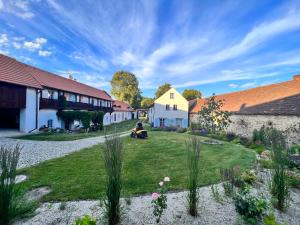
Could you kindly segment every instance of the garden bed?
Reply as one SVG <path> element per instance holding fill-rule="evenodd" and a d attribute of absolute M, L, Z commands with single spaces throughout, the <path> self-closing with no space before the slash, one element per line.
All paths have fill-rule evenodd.
<path fill-rule="evenodd" d="M 244 224 L 242 220 L 237 213 L 232 200 L 227 198 L 221 203 L 216 202 L 212 195 L 210 186 L 199 188 L 200 198 L 198 218 L 188 215 L 186 207 L 187 204 L 186 199 L 187 192 L 177 192 L 167 194 L 168 200 L 168 207 L 164 213 L 159 224 L 166 225 L 220 225 Z M 36 211 L 37 215 L 34 217 L 29 219 L 16 222 L 15 225 L 26 225 L 53 224 L 60 225 L 71 224 L 77 218 L 87 214 L 97 219 L 98 224 L 105 224 L 102 215 L 103 212 L 98 201 L 70 201 L 72 202 L 60 203 L 45 203 Z M 142 224 L 147 225 L 151 225 L 156 224 L 155 219 L 152 213 L 151 200 L 151 195 L 146 195 L 144 196 L 134 197 L 130 199 L 122 199 L 121 201 L 123 208 L 123 215 L 120 225 L 138 225 Z M 278 222 L 282 223 L 286 222 L 290 225 L 299 225 L 300 211 L 300 191 L 294 188 L 291 193 L 292 201 L 290 206 L 286 212 L 280 213 L 276 210 L 274 211 Z M 267 182 L 259 189 L 265 193 L 267 189 Z M 218 185 L 221 194 L 223 194 L 222 185 Z M 61 207 L 64 203 L 65 207 Z"/>

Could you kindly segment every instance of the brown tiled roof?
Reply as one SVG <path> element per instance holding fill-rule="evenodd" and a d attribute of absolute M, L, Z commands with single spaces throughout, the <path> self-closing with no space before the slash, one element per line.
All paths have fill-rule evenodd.
<path fill-rule="evenodd" d="M 254 115 L 257 114 L 280 115 L 300 115 L 300 76 L 296 75 L 292 80 L 285 82 L 254 88 L 242 91 L 235 92 L 216 96 L 216 100 L 224 100 L 224 105 L 221 109 L 228 111 L 239 114 L 250 114 Z M 198 99 L 196 104 L 190 111 L 190 113 L 195 113 L 199 112 L 206 101 L 206 99 Z"/>
<path fill-rule="evenodd" d="M 97 98 L 108 100 L 112 100 L 111 96 L 104 91 L 78 82 L 43 70 L 23 63 L 16 60 L 10 57 L 0 54 L 0 81 L 31 87 L 38 88 L 46 87 L 65 91 Z"/>
<path fill-rule="evenodd" d="M 118 111 L 129 112 L 133 112 L 134 110 L 130 105 L 124 102 L 116 100 L 114 100 L 113 105 L 113 111 Z"/>
<path fill-rule="evenodd" d="M 4 55 L 0 54 L 0 81 L 25 86 L 36 88 L 42 88 L 42 87 L 38 82 L 30 73 L 25 70 L 24 64 L 21 63 L 12 58 L 8 57 Z"/>

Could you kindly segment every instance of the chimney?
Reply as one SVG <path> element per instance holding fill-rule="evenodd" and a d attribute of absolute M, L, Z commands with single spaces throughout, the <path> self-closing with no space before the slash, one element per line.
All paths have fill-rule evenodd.
<path fill-rule="evenodd" d="M 294 75 L 293 78 L 293 80 L 298 81 L 300 81 L 300 75 Z"/>

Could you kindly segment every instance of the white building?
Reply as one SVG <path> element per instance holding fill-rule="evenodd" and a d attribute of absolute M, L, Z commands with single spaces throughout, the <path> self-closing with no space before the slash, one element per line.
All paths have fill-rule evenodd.
<path fill-rule="evenodd" d="M 136 115 L 135 111 L 130 105 L 126 103 L 121 101 L 115 100 L 113 103 L 113 111 L 111 114 L 111 123 L 116 123 L 128 120 L 135 119 L 136 119 Z"/>
<path fill-rule="evenodd" d="M 176 127 L 187 128 L 188 126 L 188 112 L 189 104 L 187 100 L 178 92 L 173 87 L 171 89 L 154 101 L 153 107 L 149 109 L 149 122 L 155 127 L 168 127 L 172 126 Z"/>
<path fill-rule="evenodd" d="M 20 62 L 10 57 L 0 54 L 0 128 L 11 128 L 18 129 L 23 132 L 30 132 L 39 129 L 40 127 L 63 128 L 71 128 L 75 124 L 67 124 L 56 116 L 59 109 L 68 110 L 101 111 L 105 112 L 104 119 L 104 125 L 110 124 L 111 114 L 113 111 L 113 100 L 109 94 L 102 90 L 97 89 L 78 82 L 72 79 L 68 79 Z M 61 99 L 65 99 L 62 104 Z"/>

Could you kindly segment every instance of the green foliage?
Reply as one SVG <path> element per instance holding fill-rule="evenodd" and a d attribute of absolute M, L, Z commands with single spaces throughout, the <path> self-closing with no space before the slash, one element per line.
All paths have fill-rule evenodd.
<path fill-rule="evenodd" d="M 255 196 L 251 194 L 250 195 L 250 190 L 249 188 L 245 188 L 241 193 L 238 193 L 234 199 L 235 201 L 235 206 L 237 211 L 243 218 L 247 224 L 256 225 L 258 220 L 259 219 L 260 219 L 262 215 L 267 208 L 268 205 L 266 199 L 262 197 Z"/>
<path fill-rule="evenodd" d="M 191 216 L 197 216 L 198 212 L 197 211 L 199 200 L 199 194 L 197 190 L 197 189 L 199 185 L 200 165 L 200 159 L 201 143 L 199 138 L 195 136 L 191 136 L 186 142 L 187 155 L 188 177 L 188 210 Z"/>
<path fill-rule="evenodd" d="M 35 203 L 30 203 L 25 200 L 23 191 L 15 184 L 16 172 L 21 148 L 17 145 L 13 147 L 0 146 L 0 170 L 1 174 L 0 179 L 0 225 L 7 225 L 11 223 L 12 219 L 17 217 L 21 217 L 34 211 L 35 207 Z"/>
<path fill-rule="evenodd" d="M 292 175 L 294 176 L 288 176 L 288 180 L 287 178 L 289 186 L 295 188 L 300 188 L 300 178 L 299 174 L 298 176 Z"/>
<path fill-rule="evenodd" d="M 226 135 L 227 142 L 228 141 L 232 141 L 236 138 L 236 134 L 232 132 L 228 132 Z"/>
<path fill-rule="evenodd" d="M 184 98 L 186 98 L 188 101 L 194 99 L 203 97 L 202 96 L 202 95 L 200 91 L 193 89 L 185 89 L 182 94 Z"/>
<path fill-rule="evenodd" d="M 221 204 L 223 203 L 223 200 L 218 188 L 217 185 L 211 185 L 211 192 L 213 197 L 215 201 Z"/>
<path fill-rule="evenodd" d="M 141 103 L 141 108 L 147 109 L 151 107 L 153 105 L 154 101 L 154 99 L 146 97 L 143 97 Z"/>
<path fill-rule="evenodd" d="M 270 145 L 272 150 L 272 161 L 274 167 L 272 171 L 272 179 L 270 187 L 272 196 L 276 200 L 275 205 L 278 209 L 282 211 L 288 207 L 289 201 L 289 188 L 287 178 L 286 168 L 287 160 L 285 152 L 284 154 L 285 146 L 285 141 L 283 137 L 282 133 L 274 128 L 267 131 L 267 141 Z"/>
<path fill-rule="evenodd" d="M 276 217 L 275 217 L 274 213 L 272 213 L 270 214 L 265 216 L 263 220 L 264 224 L 267 225 L 282 225 L 276 221 Z"/>
<path fill-rule="evenodd" d="M 99 130 L 103 128 L 103 119 L 104 113 L 101 111 L 74 111 L 76 110 L 70 111 L 61 111 L 61 110 L 57 112 L 57 116 L 62 119 L 66 121 L 70 121 L 79 120 L 81 121 L 84 128 L 86 129 L 90 127 L 90 122 L 93 122 Z"/>
<path fill-rule="evenodd" d="M 241 175 L 241 177 L 242 181 L 248 184 L 253 185 L 257 180 L 257 178 L 254 171 L 252 170 L 248 170 L 244 171 Z"/>
<path fill-rule="evenodd" d="M 216 98 L 214 94 L 213 96 L 209 98 L 199 112 L 200 117 L 199 122 L 199 123 L 203 129 L 204 128 L 210 133 L 215 133 L 223 131 L 228 127 L 231 122 L 229 118 L 230 114 L 228 111 L 223 111 L 222 108 L 224 104 L 223 100 L 216 100 Z"/>
<path fill-rule="evenodd" d="M 61 108 L 61 110 L 65 108 L 66 108 L 67 102 L 65 96 L 61 95 L 59 95 L 58 98 L 58 105 L 60 110 Z"/>
<path fill-rule="evenodd" d="M 95 218 L 91 218 L 89 215 L 85 215 L 81 218 L 77 218 L 75 222 L 76 223 L 71 224 L 74 225 L 96 225 L 96 220 Z"/>
<path fill-rule="evenodd" d="M 244 184 L 240 177 L 240 167 L 238 166 L 234 166 L 236 167 L 226 168 L 221 168 L 220 171 L 221 180 L 223 181 L 223 186 L 225 195 L 229 197 L 234 197 L 235 193 L 235 187 L 243 187 L 244 185 Z"/>
<path fill-rule="evenodd" d="M 171 84 L 166 83 L 158 87 L 157 91 L 155 93 L 155 97 L 156 99 L 163 95 L 165 93 L 169 90 L 171 89 Z"/>
<path fill-rule="evenodd" d="M 253 149 L 259 154 L 261 154 L 265 149 L 265 147 L 261 144 L 255 144 L 258 142 L 254 143 L 253 143 L 249 145 L 249 148 Z"/>
<path fill-rule="evenodd" d="M 118 100 L 122 101 L 127 102 L 134 108 L 138 108 L 140 107 L 141 97 L 141 91 L 139 88 L 139 84 L 138 80 L 134 74 L 129 72 L 123 71 L 119 71 L 114 74 L 112 79 L 110 83 L 111 83 L 112 88 L 111 92 Z"/>
<path fill-rule="evenodd" d="M 300 154 L 300 145 L 293 145 L 289 150 L 289 154 Z"/>
<path fill-rule="evenodd" d="M 106 192 L 105 197 L 102 201 L 103 205 L 104 205 L 105 215 L 107 218 L 109 225 L 114 225 L 120 222 L 120 199 L 122 187 L 122 177 L 123 155 L 123 143 L 121 138 L 117 135 L 113 135 L 106 138 L 104 148 L 102 152 L 102 156 L 104 163 L 106 174 Z"/>
<path fill-rule="evenodd" d="M 273 168 L 273 164 L 272 160 L 260 159 L 259 162 L 262 167 L 263 168 L 268 169 L 272 169 Z"/>

